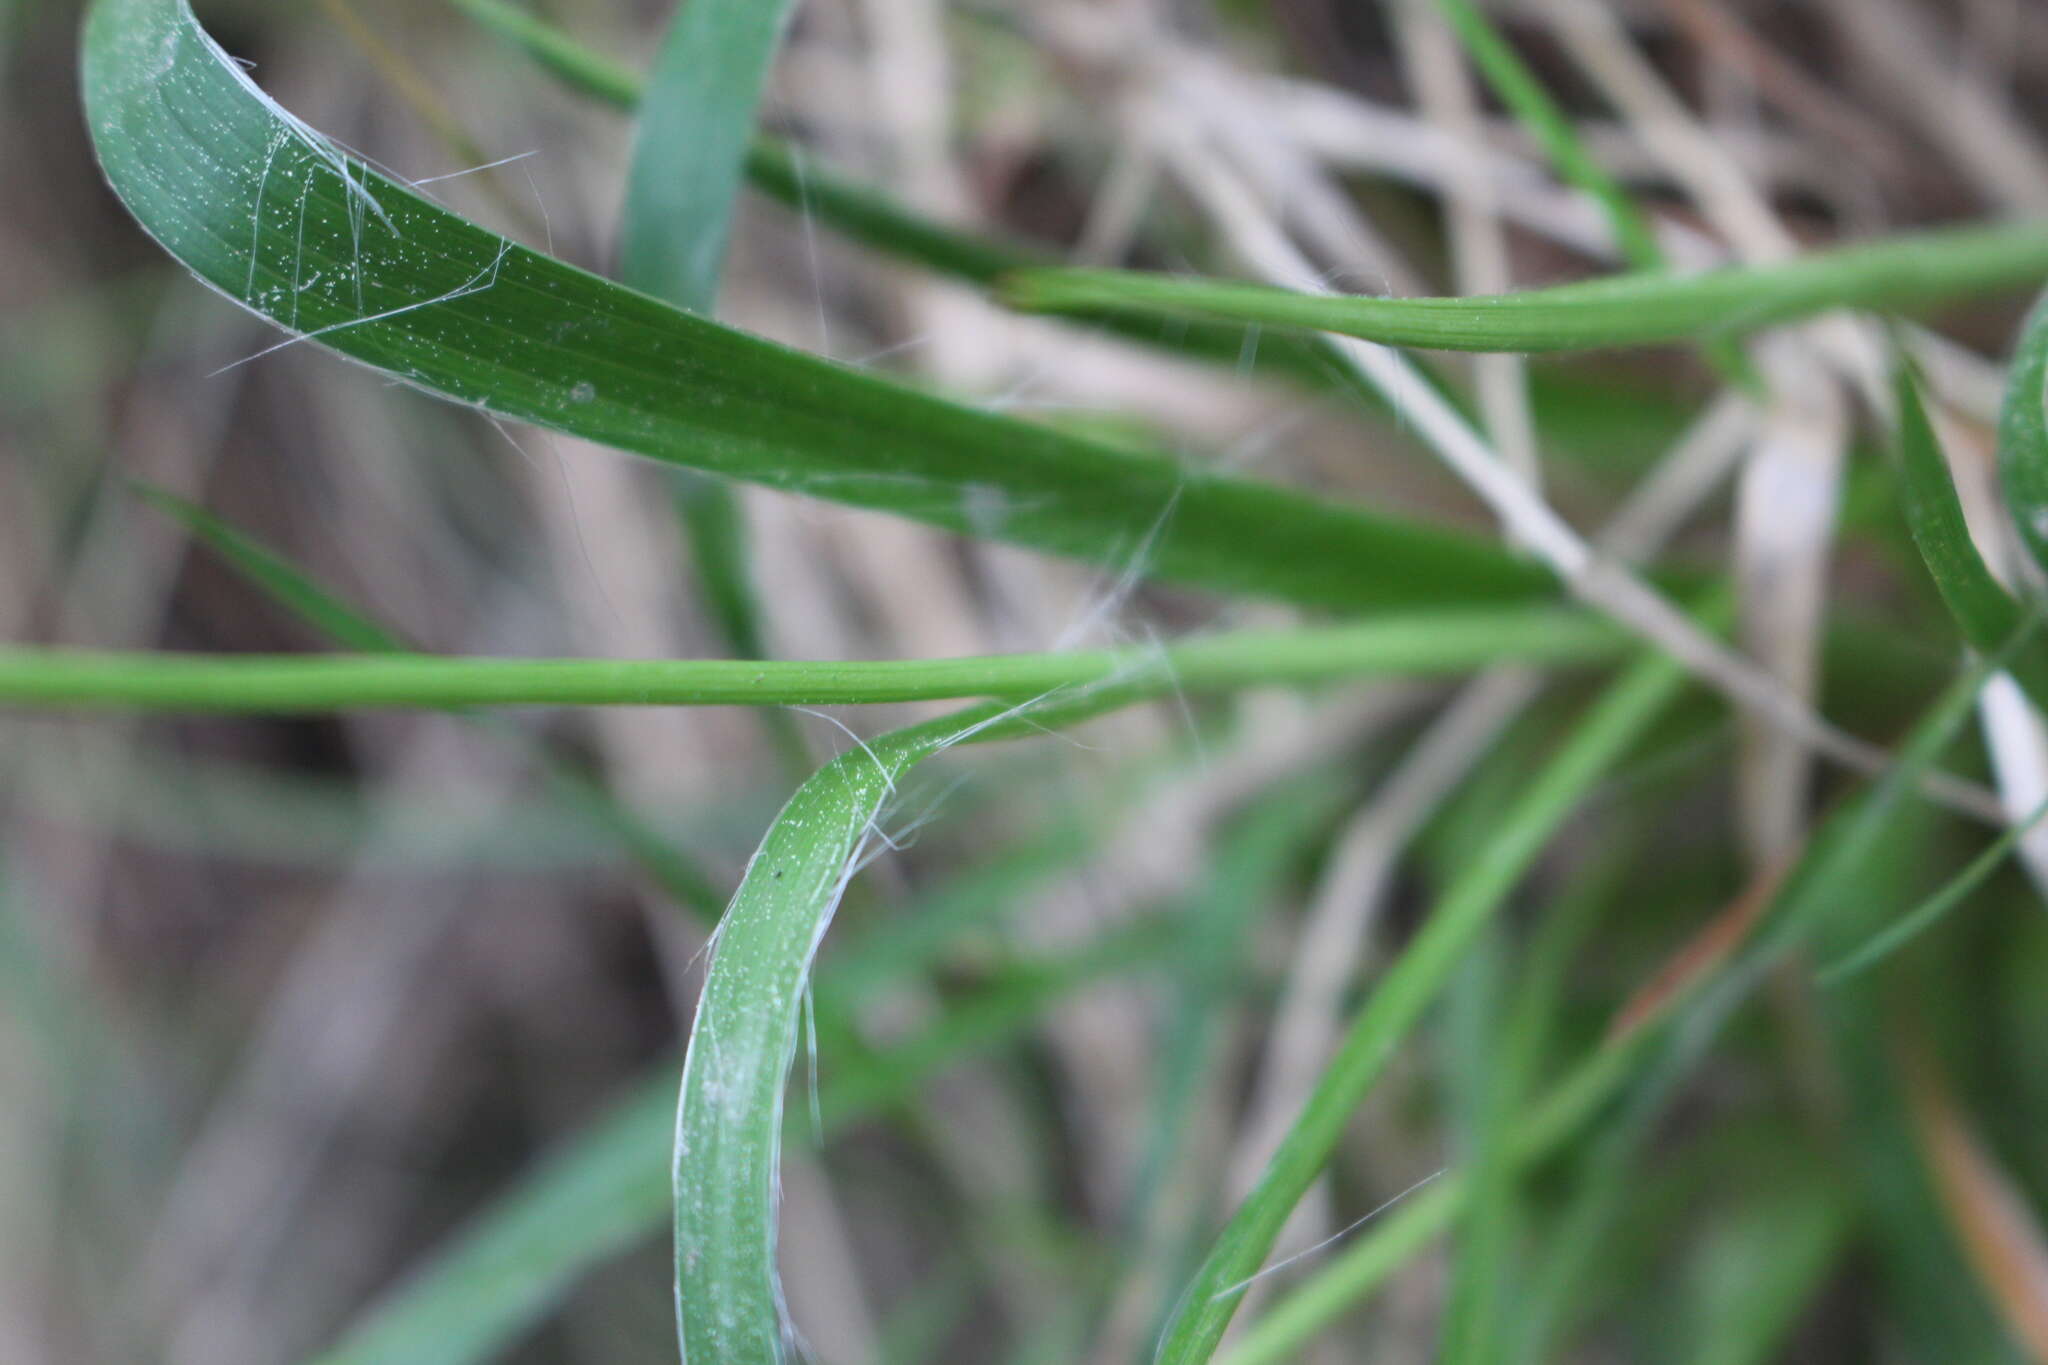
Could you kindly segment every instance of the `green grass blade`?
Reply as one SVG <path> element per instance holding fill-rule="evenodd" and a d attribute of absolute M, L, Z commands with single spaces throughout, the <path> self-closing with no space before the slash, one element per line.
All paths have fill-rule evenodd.
<path fill-rule="evenodd" d="M 746 155 L 745 176 L 754 190 L 868 248 L 985 289 L 1013 271 L 1058 264 L 1049 252 L 1020 243 L 950 227 L 913 212 L 885 195 L 833 175 L 804 161 L 780 139 L 758 136 Z M 1259 369 L 1285 373 L 1319 388 L 1343 373 L 1323 357 L 1320 346 L 1287 336 L 1262 339 L 1243 326 L 1190 324 L 1113 313 L 1083 318 L 1089 324 L 1141 344 L 1240 369 L 1251 356 Z M 513 45 L 573 90 L 628 113 L 640 105 L 644 84 L 637 74 L 585 47 L 557 27 L 502 0 L 448 0 L 478 24 Z"/>
<path fill-rule="evenodd" d="M 776 1222 L 784 1094 L 795 1055 L 812 964 L 834 912 L 898 780 L 918 763 L 959 743 L 1012 736 L 1098 713 L 1117 704 L 1119 693 L 1104 692 L 1046 705 L 987 705 L 860 743 L 801 786 L 764 838 L 719 929 L 685 1060 L 675 1142 L 674 1183 L 678 1327 L 684 1358 L 776 1365 L 785 1358 L 786 1325 L 776 1267 Z"/>
<path fill-rule="evenodd" d="M 464 1228 L 312 1362 L 316 1365 L 470 1365 L 497 1356 L 540 1320 L 590 1269 L 657 1234 L 672 1205 L 671 1158 L 676 1112 L 675 1069 L 665 1063 Z M 933 1076 L 967 1055 L 1019 1036 L 1052 1002 L 1106 976 L 1158 958 L 1172 939 L 1147 923 L 1043 963 L 1012 969 L 973 1001 L 949 1010 L 920 1035 L 898 1046 L 837 1066 L 821 1087 L 819 1115 L 827 1135 L 902 1100 Z M 795 1120 L 808 1132 L 808 1113 Z"/>
<path fill-rule="evenodd" d="M 2048 565 L 2048 295 L 2044 295 L 2029 315 L 2008 372 L 1999 433 L 2001 473 L 2009 511 L 2023 541 L 2038 564 Z"/>
<path fill-rule="evenodd" d="M 1592 197 L 1606 216 L 1625 260 L 1636 269 L 1649 270 L 1664 265 L 1664 256 L 1648 220 L 1620 184 L 1605 170 L 1579 137 L 1570 120 L 1489 19 L 1469 0 L 1437 0 L 1437 6 L 1490 86 L 1566 180 Z"/>
<path fill-rule="evenodd" d="M 397 634 L 330 591 L 277 552 L 204 509 L 162 490 L 135 484 L 137 493 L 219 554 L 253 584 L 338 644 L 433 674 L 443 661 L 417 653 Z M 556 796 L 603 828 L 677 904 L 707 919 L 714 918 L 722 898 L 711 880 L 691 858 L 656 831 L 576 764 L 562 760 L 543 746 L 532 746 L 535 763 Z M 139 679 L 151 673 L 150 661 L 165 655 L 137 655 L 119 665 L 121 671 Z M 527 738 L 494 722 L 487 727 L 500 736 L 526 747 Z M 232 693 L 236 687 L 230 682 L 219 692 Z"/>
<path fill-rule="evenodd" d="M 700 315 L 713 316 L 740 186 L 742 166 L 773 57 L 793 10 L 793 0 L 687 0 L 673 18 L 640 112 L 621 225 L 621 275 L 626 285 Z M 764 656 L 763 617 L 751 574 L 743 509 L 734 486 L 714 478 L 678 470 L 672 477 L 674 499 L 697 572 L 699 588 L 730 651 L 739 658 Z M 801 738 L 786 717 L 769 716 L 770 737 L 798 774 L 808 769 Z"/>
<path fill-rule="evenodd" d="M 827 225 L 860 242 L 972 283 L 989 284 L 1010 270 L 1050 263 L 1045 255 L 1017 244 L 946 227 L 910 212 L 884 196 L 799 163 L 789 148 L 777 139 L 761 135 L 747 149 L 743 170 L 751 186 L 786 206 L 811 212 Z M 508 42 L 569 87 L 619 111 L 638 111 L 647 85 L 638 74 L 585 46 L 551 23 L 504 0 L 448 0 L 480 26 Z"/>
<path fill-rule="evenodd" d="M 1652 1070 L 1667 1087 L 1686 1063 L 1704 1055 L 1715 1033 L 1785 952 L 1857 900 L 1847 892 L 1896 826 L 1917 784 L 1966 720 L 1977 692 L 2020 643 L 2017 637 L 2000 655 L 1983 660 L 1949 686 L 1920 719 L 1887 779 L 1835 814 L 1818 833 L 1751 947 L 1713 977 L 1669 999 L 1647 1023 L 1595 1048 L 1517 1124 L 1507 1160 L 1518 1171 L 1561 1148 L 1637 1074 Z M 1252 1324 L 1227 1357 L 1227 1365 L 1271 1365 L 1296 1358 L 1314 1336 L 1369 1294 L 1453 1222 L 1474 1192 L 1467 1172 L 1451 1171 L 1426 1192 L 1364 1230 L 1356 1241 Z"/>
<path fill-rule="evenodd" d="M 193 537 L 208 546 L 265 593 L 340 647 L 363 654 L 406 653 L 411 649 L 401 639 L 325 589 L 277 553 L 201 507 L 164 490 L 138 483 L 130 485 L 138 496 L 183 526 Z"/>
<path fill-rule="evenodd" d="M 1935 893 L 1852 952 L 1821 969 L 1816 978 L 1823 985 L 1835 986 L 1871 968 L 1928 930 L 1980 888 L 2048 814 L 2048 804 L 2043 804 L 2004 832 Z"/>
<path fill-rule="evenodd" d="M 622 276 L 633 287 L 706 316 L 714 312 L 742 171 L 769 70 L 794 8 L 794 0 L 684 0 L 673 18 L 642 100 L 622 223 Z"/>
<path fill-rule="evenodd" d="M 1186 1294 L 1162 1344 L 1159 1359 L 1169 1365 L 1194 1365 L 1211 1357 L 1241 1299 L 1245 1282 L 1260 1270 L 1290 1212 L 1324 1167 L 1352 1111 L 1381 1074 L 1392 1053 L 1440 992 L 1478 937 L 1551 836 L 1608 765 L 1618 758 L 1683 687 L 1683 674 L 1669 659 L 1653 658 L 1637 663 L 1610 688 L 1511 809 L 1496 837 L 1450 886 L 1422 929 L 1372 991 L 1310 1099 L 1254 1189 L 1230 1220 Z"/>
<path fill-rule="evenodd" d="M 1899 414 L 1898 447 L 1909 529 L 1939 592 L 1968 644 L 1981 651 L 1994 651 L 2012 636 L 2022 617 L 2019 607 L 1991 574 L 1975 547 L 1939 443 L 1911 374 L 1902 368 L 1893 379 Z"/>
<path fill-rule="evenodd" d="M 670 1196 L 664 1157 L 675 1114 L 672 1073 L 665 1070 L 593 1122 L 358 1321 L 335 1346 L 314 1357 L 314 1365 L 466 1365 L 493 1357 L 534 1324 L 586 1270 L 644 1241 L 657 1226 Z"/>
<path fill-rule="evenodd" d="M 1099 650 L 947 659 L 834 662 L 710 660 L 487 659 L 421 655 L 343 656 L 232 656 L 0 647 L 0 706 L 210 712 L 302 713 L 383 708 L 420 709 L 526 706 L 827 705 L 1000 697 L 1018 700 L 1058 688 L 1115 682 L 1135 695 L 1223 691 L 1262 685 L 1303 685 L 1378 676 L 1449 676 L 1505 661 L 1561 663 L 1607 662 L 1624 655 L 1628 643 L 1613 627 L 1581 612 L 1551 608 L 1396 613 L 1335 627 L 1216 635 L 1160 649 Z"/>
<path fill-rule="evenodd" d="M 1115 270 L 1043 270 L 1017 273 L 1002 286 L 1007 301 L 1026 310 L 1059 313 L 1121 311 L 1259 324 L 1345 334 L 1391 345 L 1463 351 L 1552 352 L 1724 339 L 1840 307 L 1906 311 L 1969 295 L 2029 284 L 2048 276 L 2048 229 L 2027 227 L 1970 227 L 1907 235 L 1811 255 L 1781 264 L 1729 267 L 1692 275 L 1626 274 L 1506 295 L 1459 298 L 1392 298 L 1304 295 L 1266 286 Z"/>
<path fill-rule="evenodd" d="M 283 113 L 200 28 L 184 0 L 96 0 L 86 23 L 83 81 L 94 144 L 111 183 L 146 229 L 209 285 L 282 326 L 418 387 L 472 406 L 684 466 L 915 518 L 936 526 L 1108 564 L 1143 553 L 1158 576 L 1224 592 L 1268 595 L 1325 608 L 1536 595 L 1552 589 L 1546 573 L 1478 540 L 1129 452 L 1012 418 L 975 411 L 715 325 L 510 243 L 377 174 Z"/>

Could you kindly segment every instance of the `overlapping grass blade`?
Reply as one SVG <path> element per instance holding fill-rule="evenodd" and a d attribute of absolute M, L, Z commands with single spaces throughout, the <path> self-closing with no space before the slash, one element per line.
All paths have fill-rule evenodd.
<path fill-rule="evenodd" d="M 1781 264 L 1724 268 L 1692 275 L 1626 274 L 1506 295 L 1459 298 L 1394 298 L 1306 295 L 1254 284 L 1115 270 L 1041 270 L 1016 273 L 1002 285 L 1005 298 L 1019 308 L 1054 313 L 1113 311 L 1240 322 L 1344 334 L 1390 345 L 1461 351 L 1552 352 L 1724 339 L 1837 308 L 1907 311 L 1970 295 L 2030 284 L 2048 276 L 2048 228 L 2028 226 L 1968 227 L 1896 237 L 1811 255 Z"/>
<path fill-rule="evenodd" d="M 952 227 L 915 213 L 887 196 L 802 161 L 791 146 L 763 135 L 747 151 L 744 169 L 749 185 L 765 196 L 862 245 L 930 271 L 987 289 L 1012 271 L 1058 264 L 1048 253 L 1020 243 Z M 1084 318 L 1089 325 L 1146 345 L 1239 369 L 1248 363 L 1321 386 L 1343 376 L 1314 343 L 1288 337 L 1261 338 L 1244 326 L 1200 324 L 1112 313 Z M 619 110 L 634 111 L 643 99 L 644 82 L 637 74 L 584 46 L 547 21 L 500 0 L 448 0 L 483 27 L 509 41 L 570 88 Z"/>
<path fill-rule="evenodd" d="M 1980 661 L 1950 685 L 1916 724 L 1891 772 L 1876 787 L 1857 796 L 1825 823 L 1748 942 L 1720 970 L 1661 998 L 1653 1014 L 1597 1048 L 1549 1091 L 1516 1129 L 1508 1160 L 1519 1170 L 1556 1150 L 1640 1074 L 1665 1090 L 1703 1055 L 1739 1005 L 1792 948 L 1814 942 L 1818 928 L 1853 939 L 1862 901 L 1855 893 L 1860 877 L 1899 830 L 1918 782 L 1966 722 L 1978 691 L 2032 637 L 2030 622 L 1997 654 Z M 1228 1365 L 1269 1365 L 1295 1357 L 1313 1336 L 1377 1287 L 1456 1218 L 1474 1192 L 1465 1172 L 1452 1171 L 1427 1192 L 1363 1230 L 1355 1242 L 1253 1324 L 1227 1358 Z"/>
<path fill-rule="evenodd" d="M 1172 1365 L 1191 1365 L 1211 1358 L 1249 1281 L 1261 1267 L 1292 1210 L 1325 1165 L 1351 1113 L 1551 836 L 1603 770 L 1631 745 L 1661 710 L 1682 690 L 1684 675 L 1672 661 L 1652 657 L 1636 664 L 1607 691 L 1509 812 L 1496 836 L 1449 888 L 1416 937 L 1372 990 L 1302 1113 L 1249 1196 L 1231 1218 L 1187 1291 L 1162 1343 L 1159 1359 Z"/>
<path fill-rule="evenodd" d="M 83 80 L 94 143 L 110 181 L 147 230 L 209 285 L 291 331 L 451 400 L 708 472 L 908 516 L 937 526 L 1103 563 L 1141 555 L 1156 575 L 1198 586 L 1336 608 L 1540 595 L 1552 588 L 1547 574 L 1477 540 L 1120 450 L 1034 424 L 968 409 L 717 326 L 522 248 L 448 212 L 350 157 L 271 103 L 201 29 L 185 0 L 95 0 L 86 25 Z"/>

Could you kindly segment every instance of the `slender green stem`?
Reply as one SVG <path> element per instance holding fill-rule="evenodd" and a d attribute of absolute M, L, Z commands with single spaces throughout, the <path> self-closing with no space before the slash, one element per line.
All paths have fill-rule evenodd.
<path fill-rule="evenodd" d="M 1257 1185 L 1226 1225 L 1169 1323 L 1159 1355 L 1161 1365 L 1195 1365 L 1210 1358 L 1293 1209 L 1325 1167 L 1353 1112 L 1552 835 L 1604 770 L 1635 741 L 1682 687 L 1685 676 L 1674 661 L 1654 656 L 1636 664 L 1614 684 L 1501 822 L 1498 834 L 1456 880 L 1400 958 L 1373 988 L 1296 1122 L 1268 1163 Z"/>
<path fill-rule="evenodd" d="M 1457 674 L 1502 661 L 1582 663 L 1615 659 L 1627 648 L 1620 632 L 1585 614 L 1559 609 L 1525 609 L 1388 616 L 1321 630 L 1224 634 L 1159 649 L 1086 651 L 928 660 L 827 662 L 698 660 L 479 659 L 418 656 L 206 656 L 151 652 L 110 653 L 28 648 L 0 649 L 0 705 L 161 711 L 302 713 L 354 709 L 536 706 L 827 705 L 996 697 L 1023 698 L 1066 688 L 1116 682 L 1140 696 L 1169 690 L 1220 691 L 1259 685 L 1297 685 L 1368 676 Z"/>
<path fill-rule="evenodd" d="M 2029 284 L 2048 276 L 2048 230 L 2029 226 L 1969 227 L 1906 235 L 1768 265 L 1728 267 L 1691 276 L 1646 271 L 1511 294 L 1462 298 L 1393 298 L 1309 295 L 1253 284 L 1117 270 L 1035 270 L 1016 273 L 1003 286 L 1008 302 L 1023 309 L 1054 313 L 1126 312 L 1242 322 L 1341 333 L 1391 345 L 1480 352 L 1542 352 L 1725 339 L 1835 308 L 1911 309 L 1970 294 Z"/>

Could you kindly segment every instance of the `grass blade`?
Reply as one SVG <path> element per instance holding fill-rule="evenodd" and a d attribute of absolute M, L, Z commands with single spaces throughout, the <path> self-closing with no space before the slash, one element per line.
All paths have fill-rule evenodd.
<path fill-rule="evenodd" d="M 1303 685 L 1371 676 L 1452 676 L 1502 661 L 1565 663 L 1607 662 L 1623 655 L 1627 642 L 1614 628 L 1583 613 L 1550 608 L 1399 613 L 1334 627 L 1203 636 L 1163 649 L 1100 650 L 947 659 L 834 662 L 707 660 L 486 659 L 404 654 L 376 656 L 222 656 L 151 652 L 98 652 L 30 647 L 0 649 L 0 705 L 84 709 L 297 713 L 389 708 L 414 709 L 520 706 L 825 705 L 1000 697 L 1018 700 L 1056 688 L 1114 682 L 1136 695 L 1224 691 L 1259 685 Z"/>
<path fill-rule="evenodd" d="M 1216 590 L 1269 595 L 1322 607 L 1533 596 L 1550 590 L 1548 575 L 1474 539 L 1317 501 L 1279 488 L 1204 473 L 1010 418 L 974 411 L 720 327 L 525 249 L 432 204 L 339 150 L 269 101 L 198 25 L 185 0 L 97 0 L 87 17 L 83 80 L 94 144 L 112 184 L 146 228 L 206 283 L 283 327 L 414 385 L 466 404 L 680 465 L 915 518 L 937 526 L 1106 563 L 1144 551 L 1157 575 Z"/>
<path fill-rule="evenodd" d="M 800 787 L 762 841 L 720 926 L 685 1060 L 675 1142 L 674 1183 L 678 1328 L 684 1358 L 776 1365 L 784 1359 L 788 1331 L 776 1268 L 778 1183 L 784 1095 L 796 1051 L 812 965 L 826 929 L 899 778 L 917 764 L 957 744 L 1035 732 L 1112 708 L 1123 696 L 1112 689 L 1050 704 L 988 705 L 862 742 Z"/>
<path fill-rule="evenodd" d="M 744 176 L 754 190 L 864 246 L 940 274 L 986 289 L 1013 271 L 1058 264 L 1044 249 L 940 224 L 873 190 L 838 177 L 799 158 L 792 148 L 774 137 L 759 136 L 746 153 Z M 1113 313 L 1083 319 L 1089 324 L 1138 343 L 1239 369 L 1252 357 L 1257 369 L 1284 373 L 1319 388 L 1329 385 L 1333 371 L 1317 344 L 1290 337 L 1259 338 L 1245 326 L 1174 323 Z M 557 27 L 502 0 L 448 0 L 479 25 L 515 46 L 568 87 L 613 108 L 631 112 L 639 107 L 645 87 L 640 76 L 584 46 Z"/>
<path fill-rule="evenodd" d="M 676 14 L 658 56 L 652 84 L 642 101 L 621 226 L 621 273 L 625 284 L 707 318 L 713 315 L 746 153 L 769 68 L 793 9 L 793 0 L 687 0 Z M 764 655 L 762 614 L 750 568 L 744 514 L 734 487 L 715 478 L 677 470 L 672 476 L 674 498 L 706 603 L 733 655 L 754 659 Z M 798 773 L 807 769 L 802 741 L 786 719 L 770 716 L 770 737 Z"/>
<path fill-rule="evenodd" d="M 1981 887 L 2048 814 L 2048 804 L 2044 804 L 2005 831 L 1941 888 L 1854 951 L 1823 968 L 1816 976 L 1821 985 L 1836 985 L 1871 968 L 1932 927 Z"/>
<path fill-rule="evenodd" d="M 1588 150 L 1564 112 L 1496 28 L 1470 0 L 1437 0 L 1437 6 L 1495 93 L 1536 141 L 1564 179 L 1594 198 L 1606 217 L 1625 260 L 1636 269 L 1647 270 L 1664 265 L 1664 256 L 1649 222 L 1627 193 Z"/>
<path fill-rule="evenodd" d="M 362 654 L 393 654 L 410 652 L 410 645 L 317 583 L 273 550 L 199 506 L 166 491 L 145 484 L 131 483 L 130 488 L 143 500 L 184 527 L 196 539 L 207 545 L 262 591 L 340 647 Z"/>
<path fill-rule="evenodd" d="M 655 1234 L 670 1210 L 676 1087 L 674 1065 L 665 1064 L 561 1147 L 414 1271 L 389 1297 L 374 1306 L 312 1365 L 471 1365 L 499 1354 L 543 1317 L 587 1271 Z M 1159 955 L 1172 941 L 1148 923 L 1049 961 L 1013 969 L 974 1001 L 948 1011 L 916 1038 L 880 1053 L 850 1059 L 823 1083 L 819 1110 L 826 1135 L 914 1094 L 925 1081 L 971 1052 L 988 1049 L 1018 1035 L 1052 1002 L 1112 973 L 1126 971 Z"/>
<path fill-rule="evenodd" d="M 2048 564 L 2048 295 L 2044 295 L 2029 315 L 2008 373 L 1999 431 L 2001 473 L 2009 509 L 2021 538 L 2038 563 Z"/>
<path fill-rule="evenodd" d="M 1994 652 L 2010 639 L 2022 620 L 2019 606 L 1992 575 L 1975 547 L 1936 435 L 1911 374 L 1903 368 L 1893 377 L 1899 416 L 1898 444 L 1906 512 L 1912 536 L 1939 592 L 1968 644 L 1980 652 Z M 2035 696 L 2048 695 L 2048 690 L 2029 689 Z"/>
<path fill-rule="evenodd" d="M 1186 1294 L 1163 1340 L 1158 1359 L 1171 1365 L 1191 1365 L 1209 1359 L 1228 1325 L 1247 1282 L 1259 1270 L 1292 1210 L 1326 1163 L 1352 1111 L 1378 1078 L 1395 1048 L 1440 992 L 1500 905 L 1586 790 L 1681 690 L 1685 676 L 1673 662 L 1656 656 L 1638 663 L 1613 685 L 1504 819 L 1497 836 L 1453 883 L 1414 940 L 1374 988 L 1311 1098 L 1254 1189 L 1230 1220 Z"/>
<path fill-rule="evenodd" d="M 1113 311 L 1239 322 L 1344 334 L 1388 345 L 1464 351 L 1550 352 L 1730 338 L 1839 307 L 1902 311 L 2037 281 L 2048 275 L 2048 231 L 2029 227 L 1961 228 L 1896 237 L 1769 265 L 1729 267 L 1687 276 L 1658 273 L 1625 274 L 1513 294 L 1464 298 L 1314 297 L 1260 285 L 1114 270 L 1041 270 L 1016 273 L 1003 284 L 1004 298 L 1025 310 L 1056 313 Z"/>
<path fill-rule="evenodd" d="M 175 520 L 268 595 L 339 645 L 379 656 L 378 662 L 416 665 L 431 674 L 443 660 L 415 653 L 406 640 L 327 589 L 279 554 L 208 511 L 166 491 L 135 484 L 137 494 Z M 677 904 L 706 919 L 714 917 L 721 898 L 711 879 L 685 854 L 574 762 L 564 760 L 544 745 L 533 745 L 533 757 L 539 771 L 563 803 L 578 809 L 607 832 Z M 150 661 L 164 655 L 135 655 L 118 666 L 132 678 L 145 678 L 152 670 Z M 491 722 L 486 726 L 499 736 L 526 747 L 530 741 L 511 727 Z M 221 691 L 231 693 L 237 686 L 231 682 Z"/>
<path fill-rule="evenodd" d="M 622 274 L 629 285 L 703 315 L 714 312 L 746 151 L 753 138 L 757 109 L 773 59 L 794 8 L 794 0 L 685 0 L 675 14 L 642 100 L 622 226 Z"/>

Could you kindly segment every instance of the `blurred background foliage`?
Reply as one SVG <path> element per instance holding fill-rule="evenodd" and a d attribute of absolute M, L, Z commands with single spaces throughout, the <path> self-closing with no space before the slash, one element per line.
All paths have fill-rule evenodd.
<path fill-rule="evenodd" d="M 376 1299 L 619 1100 L 674 1073 L 704 934 L 636 837 L 684 849 L 725 895 L 801 769 L 919 708 L 794 717 L 794 742 L 737 710 L 192 720 L 0 716 L 0 1360 L 235 1364 L 314 1358 Z M 1358 811 L 1373 810 L 1448 686 L 1157 704 L 1043 743 L 951 760 L 906 791 L 823 959 L 816 1084 L 855 1102 L 790 1143 L 782 1248 L 794 1311 L 820 1361 L 1138 1359 L 1242 1177 L 1306 907 L 1332 892 Z M 303 346 L 225 370 L 273 338 L 147 242 L 102 186 L 76 109 L 76 5 L 6 0 L 0 17 L 0 640 L 103 647 L 299 653 L 331 643 L 137 486 L 201 504 L 406 641 L 443 653 L 693 658 L 722 652 L 714 608 L 693 582 L 670 488 L 650 466 L 441 406 Z M 2028 878 L 2011 869 L 1852 993 L 1829 996 L 1796 971 L 1767 985 L 1653 1114 L 1610 1113 L 1514 1181 L 1491 1294 L 1512 1338 L 1538 1359 L 1687 1362 L 2038 1359 L 2048 1291 L 2026 1236 L 1982 1248 L 1982 1220 L 2034 1221 L 2048 1196 L 2048 919 Z M 1088 261 L 1229 272 L 1231 259 L 1198 206 L 1133 158 L 1144 54 L 1090 51 L 1082 7 L 1013 0 L 809 0 L 777 68 L 766 119 L 816 162 L 940 216 Z M 1736 727 L 1723 704 L 1694 692 L 1577 811 L 1460 985 L 1359 1115 L 1308 1223 L 1331 1234 L 1474 1151 L 1746 890 Z M 2048 141 L 2048 16 L 2023 0 L 1637 0 L 1607 5 L 1804 245 L 2039 208 L 2048 184 L 1989 175 L 1945 133 L 1987 100 L 2026 156 Z M 922 277 L 749 196 L 718 311 L 733 324 L 986 404 L 1483 531 L 1485 515 L 1399 423 L 1289 384 L 1168 358 Z M 443 3 L 213 3 L 201 17 L 290 110 L 416 181 L 519 158 L 434 187 L 457 209 L 594 271 L 613 272 L 630 128 Z M 1029 650 L 1287 618 L 753 489 L 742 494 L 772 656 L 886 658 Z M 1458 293 L 1431 134 L 1398 16 L 1378 0 L 1194 0 L 1134 9 L 1224 70 L 1252 146 L 1310 159 L 1378 238 L 1339 283 Z M 1879 427 L 1856 441 L 1841 490 L 1819 699 L 1845 729 L 1893 742 L 1951 677 L 1961 646 L 1911 546 Z M 1720 387 L 1709 361 L 1674 348 L 1530 364 L 1546 492 L 1576 525 L 1598 526 Z M 1340 997 L 1354 1001 L 1489 832 L 1591 693 L 1591 672 L 1563 672 L 1416 824 Z M 505 1344 L 512 1361 L 667 1360 L 675 1354 L 668 1251 L 647 1222 Z M 1537 3 L 1494 12 L 1599 155 L 1669 230 L 1711 237 L 1715 226 L 1562 47 Z M 1307 1359 L 1436 1359 L 1468 1239 L 1419 1247 L 1374 1297 L 1319 1336 Z M 1972 826 L 1921 809 L 1861 872 L 1872 924 L 1907 910 L 1983 845 Z M 533 9 L 631 69 L 645 66 L 669 6 L 560 0 Z M 2024 298 L 1946 309 L 1935 322 L 1981 375 L 2007 352 Z M 1506 238 L 1518 287 L 1608 267 L 1522 219 Z M 1659 562 L 1679 582 L 1727 564 L 1734 539 L 1724 493 Z M 1962 380 L 1946 391 L 1946 434 L 1983 463 L 1991 419 Z M 1487 139 L 1527 173 L 1502 193 L 1549 192 L 1533 143 L 1494 108 Z M 1556 971 L 1540 1036 L 1516 1035 L 1533 962 Z M 1974 734 L 1948 755 L 1959 772 L 1989 771 Z M 1935 74 L 1902 80 L 1901 44 Z M 1854 785 L 1829 775 L 1814 810 Z"/>

